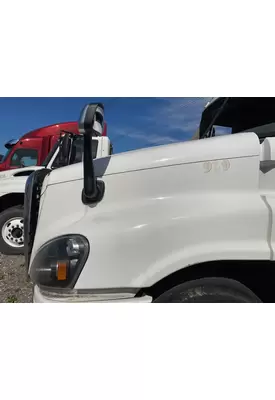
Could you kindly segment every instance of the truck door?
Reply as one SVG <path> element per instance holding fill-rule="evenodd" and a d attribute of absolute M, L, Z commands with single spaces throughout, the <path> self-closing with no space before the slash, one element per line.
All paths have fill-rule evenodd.
<path fill-rule="evenodd" d="M 7 161 L 7 169 L 12 169 L 24 167 L 34 166 L 38 165 L 40 160 L 41 154 L 42 138 L 30 138 L 32 139 L 27 139 L 23 141 L 18 142 L 18 143 L 12 150 Z"/>

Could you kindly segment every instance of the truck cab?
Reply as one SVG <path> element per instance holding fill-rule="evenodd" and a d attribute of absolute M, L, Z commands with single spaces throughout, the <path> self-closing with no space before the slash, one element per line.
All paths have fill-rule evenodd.
<path fill-rule="evenodd" d="M 24 201 L 25 185 L 28 178 L 34 171 L 43 175 L 48 173 L 51 170 L 55 170 L 68 165 L 81 163 L 83 155 L 83 135 L 77 131 L 77 133 L 67 132 L 61 135 L 48 154 L 42 165 L 38 166 L 25 167 L 1 172 L 0 177 L 0 252 L 7 254 L 23 254 L 24 250 Z M 113 153 L 112 145 L 109 139 L 105 134 L 106 123 L 97 127 L 97 136 L 93 136 L 92 143 L 93 150 L 92 157 L 95 158 L 105 157 Z"/>
<path fill-rule="evenodd" d="M 274 108 L 275 102 L 272 98 L 230 98 L 220 97 L 218 98 L 214 98 L 209 102 L 206 105 L 202 115 L 199 128 L 196 135 L 196 139 L 202 139 L 230 134 L 236 134 L 244 132 L 256 132 L 261 144 L 266 138 L 275 136 Z"/>
<path fill-rule="evenodd" d="M 61 131 L 68 131 L 78 135 L 78 126 L 77 122 L 63 122 L 36 129 L 23 135 L 20 139 L 13 139 L 8 141 L 5 145 L 7 151 L 0 162 L 0 172 L 12 169 L 16 169 L 24 167 L 37 166 L 42 165 L 51 149 L 53 148 L 58 141 Z M 106 136 L 107 128 L 105 124 L 102 136 Z"/>
<path fill-rule="evenodd" d="M 29 217 L 26 230 L 32 234 L 32 240 L 26 243 L 26 265 L 34 287 L 34 302 L 171 302 L 275 302 L 275 223 L 275 138 L 272 130 L 275 119 L 275 99 L 249 99 L 220 98 L 208 105 L 202 115 L 198 140 L 182 142 L 128 152 L 93 160 L 91 144 L 93 105 L 84 107 L 79 120 L 79 130 L 84 133 L 84 162 L 51 171 L 42 180 L 35 172 L 26 184 L 26 196 L 33 199 L 32 203 L 25 201 L 25 211 Z M 215 136 L 217 126 L 228 131 Z M 66 202 L 60 201 L 66 192 Z"/>

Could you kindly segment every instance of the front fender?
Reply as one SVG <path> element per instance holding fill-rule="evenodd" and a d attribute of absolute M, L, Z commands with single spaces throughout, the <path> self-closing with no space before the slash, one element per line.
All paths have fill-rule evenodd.
<path fill-rule="evenodd" d="M 25 187 L 26 181 L 28 177 L 24 177 L 19 177 L 7 179 L 0 181 L 0 196 L 3 196 L 7 194 L 14 193 L 24 193 L 25 191 Z"/>
<path fill-rule="evenodd" d="M 140 288 L 149 287 L 171 274 L 188 266 L 209 261 L 241 259 L 252 260 L 260 259 L 265 260 L 272 260 L 270 245 L 268 238 L 269 213 L 265 204 L 257 192 L 253 193 L 233 193 L 231 197 L 228 193 L 211 193 L 204 195 L 202 204 L 200 193 L 148 201 L 144 202 L 142 207 L 140 201 L 128 208 L 124 207 L 121 211 L 114 206 L 109 212 L 93 212 L 88 212 L 80 223 L 72 225 L 70 229 L 81 233 L 88 237 L 91 244 L 91 251 L 85 267 L 76 284 L 76 289 L 99 288 Z"/>

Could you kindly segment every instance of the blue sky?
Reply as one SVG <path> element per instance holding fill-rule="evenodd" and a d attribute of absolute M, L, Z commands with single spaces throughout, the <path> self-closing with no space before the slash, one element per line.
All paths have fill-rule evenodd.
<path fill-rule="evenodd" d="M 0 153 L 5 154 L 4 143 L 13 138 L 18 138 L 29 131 L 47 125 L 61 122 L 78 120 L 81 109 L 88 102 L 102 101 L 105 105 L 105 118 L 108 124 L 108 134 L 114 144 L 114 153 L 145 147 L 175 142 L 182 140 L 188 140 L 193 134 L 197 128 L 203 107 L 210 98 L 130 98 L 91 98 L 0 98 Z"/>

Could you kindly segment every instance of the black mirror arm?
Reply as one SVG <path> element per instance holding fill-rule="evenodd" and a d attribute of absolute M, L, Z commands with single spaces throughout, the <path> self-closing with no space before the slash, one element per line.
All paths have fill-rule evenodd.
<path fill-rule="evenodd" d="M 91 104 L 86 106 L 82 112 L 79 123 L 79 131 L 84 134 L 84 148 L 83 161 L 84 187 L 82 193 L 82 202 L 87 205 L 95 203 L 101 201 L 104 195 L 105 189 L 105 185 L 103 181 L 97 180 L 95 175 L 93 158 L 92 153 L 92 145 L 93 136 L 97 136 L 97 133 L 94 128 L 94 124 L 96 112 L 99 107 L 100 107 L 104 110 L 103 104 Z"/>
<path fill-rule="evenodd" d="M 83 165 L 85 166 L 84 171 L 84 188 L 82 192 L 82 200 L 85 205 L 90 204 L 101 201 L 104 195 L 105 186 L 103 181 L 98 181 L 95 176 L 93 159 L 91 156 L 92 142 L 93 132 L 87 132 L 84 136 L 84 152 Z"/>

